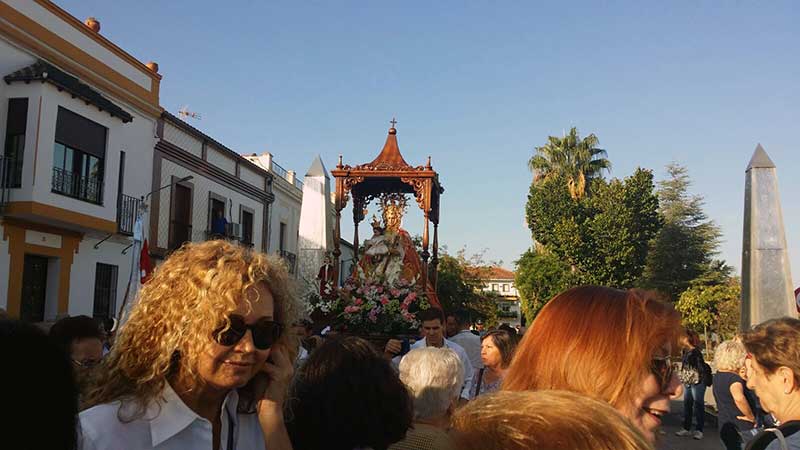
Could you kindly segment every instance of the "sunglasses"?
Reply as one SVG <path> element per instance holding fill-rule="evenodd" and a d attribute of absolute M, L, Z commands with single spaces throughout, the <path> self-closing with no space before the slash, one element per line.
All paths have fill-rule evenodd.
<path fill-rule="evenodd" d="M 669 388 L 674 370 L 670 356 L 664 357 L 653 357 L 651 364 L 651 371 L 658 381 L 659 382 L 660 392 L 666 392 Z"/>
<path fill-rule="evenodd" d="M 252 339 L 255 347 L 261 350 L 266 350 L 276 343 L 282 333 L 282 324 L 266 319 L 262 319 L 251 325 L 246 325 L 244 317 L 237 315 L 231 315 L 229 317 L 230 327 L 223 324 L 214 331 L 213 335 L 216 342 L 224 346 L 232 346 L 238 343 L 244 336 L 249 329 L 252 334 Z"/>
<path fill-rule="evenodd" d="M 87 369 L 92 368 L 98 365 L 102 362 L 102 359 L 92 359 L 80 360 L 72 359 L 72 363 L 79 367 Z"/>

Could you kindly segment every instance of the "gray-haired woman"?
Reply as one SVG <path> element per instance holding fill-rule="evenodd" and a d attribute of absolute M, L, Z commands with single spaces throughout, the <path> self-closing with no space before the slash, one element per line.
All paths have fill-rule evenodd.
<path fill-rule="evenodd" d="M 746 383 L 740 374 L 744 366 L 746 351 L 742 343 L 730 340 L 720 344 L 715 351 L 714 362 L 717 371 L 713 378 L 713 392 L 718 410 L 718 426 L 722 443 L 726 450 L 741 450 L 742 446 L 754 436 L 756 419 L 755 414 L 755 398 L 746 387 Z"/>
<path fill-rule="evenodd" d="M 446 431 L 449 426 L 451 416 L 457 406 L 464 378 L 462 363 L 457 354 L 448 348 L 425 347 L 410 351 L 402 360 L 399 367 L 401 380 L 412 394 L 414 406 L 414 425 L 408 432 L 405 439 L 391 446 L 389 450 L 448 450 L 453 448 Z"/>

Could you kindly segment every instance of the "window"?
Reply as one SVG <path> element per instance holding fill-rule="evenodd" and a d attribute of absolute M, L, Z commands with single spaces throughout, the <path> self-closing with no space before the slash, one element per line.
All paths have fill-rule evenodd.
<path fill-rule="evenodd" d="M 497 292 L 495 291 L 499 291 L 499 287 L 498 284 L 492 284 L 492 286 L 491 290 Z"/>
<path fill-rule="evenodd" d="M 509 285 L 507 284 L 503 284 L 502 288 L 503 292 L 508 292 L 509 290 Z"/>
<path fill-rule="evenodd" d="M 54 146 L 52 191 L 61 194 L 101 205 L 103 188 L 106 138 L 106 128 L 94 122 L 63 108 L 59 106 L 56 128 L 56 136 Z"/>
<path fill-rule="evenodd" d="M 279 248 L 282 252 L 286 250 L 286 239 L 287 225 L 281 221 L 280 225 L 279 238 Z"/>
<path fill-rule="evenodd" d="M 118 266 L 105 264 L 97 262 L 96 269 L 95 287 L 94 296 L 93 317 L 98 318 L 105 318 L 114 317 L 116 310 L 117 285 L 118 271 Z"/>
<path fill-rule="evenodd" d="M 21 174 L 24 151 L 26 128 L 27 124 L 28 98 L 9 98 L 4 155 L 6 157 L 2 159 L 2 186 L 7 187 L 16 188 L 21 186 Z"/>
<path fill-rule="evenodd" d="M 242 234 L 241 241 L 243 244 L 252 245 L 253 243 L 253 212 L 245 210 L 242 210 L 241 219 L 241 228 Z"/>

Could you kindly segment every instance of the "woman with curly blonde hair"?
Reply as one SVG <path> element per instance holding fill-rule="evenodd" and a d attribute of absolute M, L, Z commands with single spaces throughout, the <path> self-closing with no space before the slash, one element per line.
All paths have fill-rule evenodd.
<path fill-rule="evenodd" d="M 189 243 L 172 254 L 155 272 L 151 280 L 143 286 L 138 300 L 118 334 L 114 346 L 103 362 L 87 400 L 89 408 L 80 414 L 82 447 L 88 449 L 136 448 L 207 449 L 258 448 L 282 449 L 291 447 L 283 420 L 283 404 L 292 372 L 291 333 L 282 333 L 283 325 L 295 322 L 295 301 L 290 293 L 288 273 L 278 259 L 220 240 L 195 244 Z"/>

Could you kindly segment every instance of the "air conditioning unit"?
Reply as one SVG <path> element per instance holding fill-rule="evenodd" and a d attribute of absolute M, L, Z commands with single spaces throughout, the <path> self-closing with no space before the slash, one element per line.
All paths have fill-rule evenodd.
<path fill-rule="evenodd" d="M 241 231 L 241 225 L 238 223 L 228 223 L 226 229 L 226 233 L 228 238 L 236 240 L 241 240 L 242 236 Z"/>

